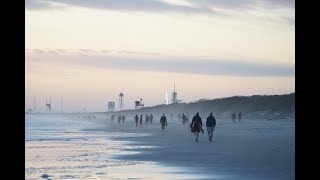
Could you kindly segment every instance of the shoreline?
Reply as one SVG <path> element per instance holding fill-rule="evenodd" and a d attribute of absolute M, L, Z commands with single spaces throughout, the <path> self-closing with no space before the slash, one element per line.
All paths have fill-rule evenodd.
<path fill-rule="evenodd" d="M 178 120 L 169 120 L 167 129 L 163 133 L 156 119 L 152 125 L 151 124 L 135 127 L 133 120 L 126 120 L 124 124 L 119 124 L 115 120 L 112 125 L 110 120 L 90 120 L 100 125 L 100 128 L 94 130 L 108 132 L 143 133 L 147 133 L 151 136 L 137 137 L 113 137 L 114 140 L 127 141 L 132 141 L 141 146 L 150 146 L 155 148 L 141 148 L 128 150 L 142 152 L 137 154 L 121 155 L 113 156 L 118 159 L 133 161 L 146 161 L 157 162 L 164 166 L 170 166 L 189 170 L 189 174 L 203 174 L 210 178 L 220 173 L 220 178 L 225 176 L 230 178 L 234 178 L 239 176 L 245 179 L 267 179 L 271 178 L 290 179 L 294 178 L 294 119 L 272 121 L 264 120 L 243 120 L 243 122 L 233 124 L 231 120 L 223 119 L 217 120 L 217 127 L 214 133 L 215 142 L 209 142 L 206 133 L 199 135 L 199 143 L 195 143 L 193 134 L 188 129 L 188 124 L 182 126 L 178 124 Z M 290 132 L 284 131 L 289 127 Z M 211 170 L 216 170 L 215 174 Z M 89 128 L 84 130 L 93 130 Z M 233 141 L 237 141 L 234 143 L 229 143 Z"/>
<path fill-rule="evenodd" d="M 95 174 L 92 176 L 125 177 L 131 178 L 133 177 L 157 179 L 157 175 L 168 175 L 173 179 L 267 179 L 294 179 L 295 175 L 294 171 L 295 159 L 295 119 L 269 121 L 265 119 L 248 120 L 244 119 L 240 122 L 232 123 L 232 119 L 221 119 L 217 118 L 217 124 L 213 136 L 214 142 L 209 142 L 206 132 L 199 135 L 199 143 L 194 142 L 194 136 L 189 129 L 188 124 L 181 125 L 177 119 L 172 120 L 168 119 L 168 127 L 162 132 L 158 117 L 155 117 L 153 124 L 144 124 L 136 126 L 132 118 L 127 118 L 124 123 L 116 121 L 112 122 L 105 117 L 98 117 L 94 120 L 63 118 L 60 124 L 58 120 L 62 116 L 47 116 L 57 127 L 63 127 L 65 123 L 71 128 L 79 129 L 85 136 L 94 136 L 93 139 L 88 138 L 78 139 L 76 143 L 85 144 L 99 142 L 95 147 L 87 146 L 92 149 L 93 154 L 97 148 L 99 156 L 91 156 L 91 161 L 104 162 L 124 162 L 124 165 L 110 167 L 105 170 L 108 174 Z M 104 149 L 110 145 L 118 147 L 117 143 L 124 144 L 119 149 L 116 154 Z M 45 116 L 35 116 L 39 119 L 38 123 L 45 123 Z M 63 136 L 77 135 L 69 131 L 62 131 Z M 140 169 L 122 174 L 127 168 L 134 169 L 140 166 Z M 92 166 L 90 172 L 102 171 Z M 135 162 L 146 162 L 135 166 L 130 165 Z M 71 141 L 62 138 L 62 145 Z M 80 159 L 90 156 L 81 156 L 75 158 Z M 51 146 L 48 141 L 41 141 L 44 142 Z M 202 123 L 206 124 L 204 118 Z M 85 166 L 86 162 L 81 161 Z M 33 142 L 28 142 L 29 146 Z M 170 173 L 176 178 L 171 177 Z"/>

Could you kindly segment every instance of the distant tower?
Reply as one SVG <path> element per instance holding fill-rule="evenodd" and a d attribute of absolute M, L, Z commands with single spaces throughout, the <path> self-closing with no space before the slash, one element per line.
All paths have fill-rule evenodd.
<path fill-rule="evenodd" d="M 51 97 L 50 95 L 50 99 L 49 103 L 46 96 L 46 106 L 47 110 L 51 111 Z"/>
<path fill-rule="evenodd" d="M 164 102 L 167 106 L 169 102 L 168 100 L 168 96 L 166 91 L 165 96 L 165 100 Z"/>
<path fill-rule="evenodd" d="M 119 108 L 117 108 L 121 111 L 123 108 L 123 98 L 124 94 L 121 92 L 119 95 L 119 104 L 118 102 Z"/>
<path fill-rule="evenodd" d="M 177 92 L 175 92 L 175 82 L 174 84 L 174 91 L 172 93 L 172 103 L 177 103 Z"/>

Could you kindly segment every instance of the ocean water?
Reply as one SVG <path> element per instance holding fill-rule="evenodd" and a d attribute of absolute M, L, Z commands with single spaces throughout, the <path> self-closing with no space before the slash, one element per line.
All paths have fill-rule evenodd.
<path fill-rule="evenodd" d="M 155 162 L 145 161 L 122 160 L 113 156 L 126 155 L 141 153 L 135 149 L 144 148 L 157 148 L 149 146 L 141 146 L 132 141 L 119 141 L 113 140 L 113 137 L 122 137 L 147 136 L 150 134 L 144 133 L 125 133 L 97 131 L 83 131 L 82 129 L 90 127 L 91 129 L 100 126 L 94 123 L 75 120 L 71 120 L 61 116 L 35 115 L 29 114 L 25 116 L 25 179 L 188 179 L 180 174 L 185 170 L 179 168 L 162 166 Z M 191 175 L 187 178 L 193 179 Z"/>

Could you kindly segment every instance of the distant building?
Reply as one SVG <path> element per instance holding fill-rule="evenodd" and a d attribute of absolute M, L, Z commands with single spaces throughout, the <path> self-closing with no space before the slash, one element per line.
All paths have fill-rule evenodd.
<path fill-rule="evenodd" d="M 108 104 L 108 111 L 115 111 L 115 102 L 111 101 L 109 101 Z"/>
<path fill-rule="evenodd" d="M 144 102 L 143 104 L 142 99 L 139 100 L 141 101 L 135 101 L 135 109 L 139 109 L 144 107 Z"/>
<path fill-rule="evenodd" d="M 174 86 L 174 91 L 172 92 L 172 96 L 171 103 L 177 103 L 178 102 L 177 99 L 177 92 L 175 92 L 175 83 Z"/>
<path fill-rule="evenodd" d="M 124 94 L 121 92 L 119 95 L 119 104 L 118 102 L 119 108 L 118 106 L 119 111 L 123 110 L 123 98 Z"/>

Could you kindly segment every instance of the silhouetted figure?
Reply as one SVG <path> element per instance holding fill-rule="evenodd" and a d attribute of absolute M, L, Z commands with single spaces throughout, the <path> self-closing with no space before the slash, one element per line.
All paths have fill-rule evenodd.
<path fill-rule="evenodd" d="M 190 125 L 191 129 L 191 130 L 196 136 L 195 141 L 198 142 L 198 138 L 199 134 L 202 129 L 202 121 L 200 115 L 199 117 L 199 112 L 197 112 L 195 116 L 194 116 Z"/>
<path fill-rule="evenodd" d="M 139 118 L 137 114 L 134 118 L 135 120 L 136 126 L 138 126 L 138 122 Z"/>
<path fill-rule="evenodd" d="M 213 133 L 214 130 L 216 125 L 216 120 L 213 116 L 213 113 L 210 113 L 209 117 L 207 118 L 206 125 L 209 138 L 209 141 L 212 141 Z"/>
<path fill-rule="evenodd" d="M 145 123 L 148 124 L 149 122 L 149 116 L 150 115 L 146 114 L 145 119 Z"/>
<path fill-rule="evenodd" d="M 150 118 L 150 123 L 152 124 L 153 119 L 153 115 L 151 113 Z"/>
<path fill-rule="evenodd" d="M 242 113 L 240 111 L 238 114 L 239 123 L 241 121 Z"/>
<path fill-rule="evenodd" d="M 118 122 L 120 125 L 121 121 L 121 117 L 123 116 L 119 115 L 118 118 Z"/>
<path fill-rule="evenodd" d="M 123 114 L 122 118 L 122 122 L 123 124 L 125 120 L 125 116 Z"/>
<path fill-rule="evenodd" d="M 143 119 L 143 115 L 141 113 L 140 120 L 140 126 L 142 126 Z"/>
<path fill-rule="evenodd" d="M 179 124 L 181 121 L 181 119 L 182 117 L 180 112 L 178 115 Z"/>
<path fill-rule="evenodd" d="M 165 116 L 165 114 L 162 114 L 164 115 L 160 118 L 160 122 L 162 130 L 164 130 L 167 125 L 167 120 Z"/>
<path fill-rule="evenodd" d="M 187 122 L 187 118 L 185 114 L 183 114 L 182 117 L 182 124 L 185 124 Z"/>
<path fill-rule="evenodd" d="M 173 114 L 171 112 L 170 118 L 171 116 L 171 120 L 173 120 Z"/>
<path fill-rule="evenodd" d="M 232 116 L 233 123 L 235 123 L 236 113 L 232 113 L 231 118 Z"/>
<path fill-rule="evenodd" d="M 115 117 L 115 115 L 112 115 L 111 117 L 111 121 L 112 123 Z"/>

